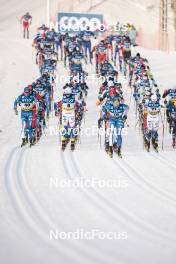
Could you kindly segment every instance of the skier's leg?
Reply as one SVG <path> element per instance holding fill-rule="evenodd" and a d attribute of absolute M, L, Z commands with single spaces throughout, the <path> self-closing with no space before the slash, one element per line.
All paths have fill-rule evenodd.
<path fill-rule="evenodd" d="M 109 121 L 106 121 L 105 124 L 105 151 L 108 152 L 109 150 L 109 134 L 110 132 Z"/>
<path fill-rule="evenodd" d="M 114 66 L 116 66 L 117 54 L 117 50 L 115 48 L 114 55 Z"/>
<path fill-rule="evenodd" d="M 91 56 L 92 58 L 91 51 L 91 42 L 92 41 L 88 42 L 88 46 L 87 47 L 89 55 L 89 59 L 90 63 L 92 63 L 92 59 Z"/>
<path fill-rule="evenodd" d="M 112 147 L 114 142 L 114 133 L 115 127 L 113 122 L 110 122 L 110 127 L 109 132 L 110 130 L 109 135 L 109 146 Z"/>
<path fill-rule="evenodd" d="M 62 43 L 61 41 L 60 46 L 61 58 L 61 62 L 63 59 L 63 50 Z"/>
<path fill-rule="evenodd" d="M 157 151 L 158 147 L 158 132 L 157 131 L 153 131 L 152 136 L 152 144 L 155 150 L 156 149 Z"/>
<path fill-rule="evenodd" d="M 27 37 L 29 40 L 29 28 L 27 28 Z"/>
<path fill-rule="evenodd" d="M 122 144 L 122 127 L 117 127 L 117 144 L 118 148 L 121 148 Z"/>
<path fill-rule="evenodd" d="M 144 143 L 147 150 L 148 152 L 150 148 L 150 144 L 152 133 L 150 129 L 149 131 L 145 131 L 144 136 Z"/>
<path fill-rule="evenodd" d="M 25 31 L 26 31 L 24 27 L 23 32 L 23 38 L 25 38 L 25 34 L 26 36 Z"/>
<path fill-rule="evenodd" d="M 176 121 L 174 122 L 173 123 L 172 136 L 172 145 L 174 149 L 176 146 Z"/>
<path fill-rule="evenodd" d="M 21 136 L 22 142 L 21 147 L 25 145 L 27 143 L 26 139 L 27 133 L 27 121 L 26 117 L 24 113 L 22 113 L 21 116 L 22 127 L 21 132 Z"/>
<path fill-rule="evenodd" d="M 33 113 L 29 113 L 28 116 L 28 122 L 29 136 L 30 143 L 32 146 L 33 142 L 33 129 L 32 125 L 33 119 Z"/>
<path fill-rule="evenodd" d="M 24 138 L 25 140 L 25 135 L 26 123 L 27 119 L 26 121 L 26 117 L 22 112 L 21 119 L 22 125 L 21 136 L 22 140 Z"/>

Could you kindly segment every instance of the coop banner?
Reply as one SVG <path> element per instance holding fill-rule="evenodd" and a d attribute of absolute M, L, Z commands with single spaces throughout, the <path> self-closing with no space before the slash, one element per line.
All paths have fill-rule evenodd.
<path fill-rule="evenodd" d="M 62 32 L 78 32 L 84 30 L 86 30 L 89 25 L 90 30 L 93 31 L 99 31 L 101 28 L 102 23 L 103 25 L 103 15 L 99 14 L 93 14 L 75 13 L 69 13 L 62 12 L 58 13 L 58 30 Z"/>

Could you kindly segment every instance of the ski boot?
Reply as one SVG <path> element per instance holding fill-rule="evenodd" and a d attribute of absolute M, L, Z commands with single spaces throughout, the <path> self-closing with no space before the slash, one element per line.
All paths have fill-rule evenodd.
<path fill-rule="evenodd" d="M 75 140 L 71 140 L 71 151 L 74 151 L 75 149 Z"/>
<path fill-rule="evenodd" d="M 22 138 L 22 142 L 21 147 L 25 146 L 27 143 L 25 138 Z"/>
<path fill-rule="evenodd" d="M 37 138 L 35 136 L 32 141 L 32 143 L 34 146 L 37 142 Z"/>
<path fill-rule="evenodd" d="M 112 157 L 113 159 L 113 147 L 111 145 L 109 148 L 109 153 L 108 153 L 111 159 Z"/>
<path fill-rule="evenodd" d="M 114 143 L 113 146 L 113 151 L 116 153 L 118 153 L 118 150 L 117 143 Z"/>
<path fill-rule="evenodd" d="M 34 138 L 30 138 L 29 140 L 30 146 L 31 148 L 34 144 Z"/>
<path fill-rule="evenodd" d="M 62 140 L 61 145 L 62 150 L 63 152 L 66 148 L 66 144 L 67 146 L 66 140 Z"/>
<path fill-rule="evenodd" d="M 117 155 L 121 158 L 122 158 L 121 147 L 118 147 L 117 150 Z"/>
<path fill-rule="evenodd" d="M 100 118 L 98 120 L 98 128 L 100 129 L 102 126 L 103 120 L 104 119 Z"/>
<path fill-rule="evenodd" d="M 158 143 L 153 137 L 152 140 L 152 144 L 154 149 L 157 154 L 159 150 L 158 147 Z"/>
<path fill-rule="evenodd" d="M 175 150 L 176 146 L 176 138 L 173 138 L 172 146 Z"/>
<path fill-rule="evenodd" d="M 148 140 L 144 137 L 144 146 L 148 153 L 150 150 L 150 141 Z"/>
<path fill-rule="evenodd" d="M 105 149 L 106 153 L 109 153 L 109 142 L 105 142 Z"/>

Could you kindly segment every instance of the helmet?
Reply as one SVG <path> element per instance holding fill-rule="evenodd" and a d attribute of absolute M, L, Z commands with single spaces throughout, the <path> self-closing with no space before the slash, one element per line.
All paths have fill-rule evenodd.
<path fill-rule="evenodd" d="M 150 91 L 146 91 L 144 95 L 145 97 L 149 97 L 151 95 Z"/>
<path fill-rule="evenodd" d="M 24 90 L 24 94 L 25 96 L 29 96 L 30 95 L 30 91 L 29 87 L 25 87 Z"/>
<path fill-rule="evenodd" d="M 156 102 L 157 100 L 158 99 L 156 94 L 152 94 L 151 96 L 151 100 L 152 102 Z"/>
<path fill-rule="evenodd" d="M 36 82 L 36 84 L 41 84 L 41 80 L 39 79 L 37 79 Z"/>
<path fill-rule="evenodd" d="M 33 90 L 33 85 L 28 85 L 28 87 L 31 94 Z"/>
<path fill-rule="evenodd" d="M 174 99 L 171 101 L 172 105 L 176 106 L 176 99 Z"/>
<path fill-rule="evenodd" d="M 69 87 L 65 88 L 65 89 L 63 94 L 66 95 L 71 95 L 72 93 L 72 91 L 70 87 Z"/>

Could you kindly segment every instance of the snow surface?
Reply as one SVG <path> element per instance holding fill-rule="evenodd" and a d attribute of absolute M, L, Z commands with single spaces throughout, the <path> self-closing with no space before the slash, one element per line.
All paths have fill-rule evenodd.
<path fill-rule="evenodd" d="M 174 264 L 176 260 L 176 164 L 175 153 L 171 148 L 171 138 L 167 130 L 164 145 L 164 150 L 157 155 L 153 152 L 149 154 L 143 150 L 142 141 L 138 128 L 135 129 L 135 114 L 133 101 L 131 101 L 128 121 L 130 126 L 127 130 L 127 135 L 124 136 L 123 159 L 114 158 L 110 159 L 104 152 L 98 141 L 97 135 L 81 136 L 81 142 L 74 153 L 67 151 L 61 154 L 58 136 L 47 133 L 36 146 L 31 149 L 27 148 L 20 149 L 20 118 L 15 116 L 12 109 L 13 101 L 18 94 L 22 91 L 24 86 L 33 81 L 38 75 L 38 71 L 35 65 L 31 45 L 31 40 L 23 40 L 18 19 L 24 12 L 29 10 L 35 17 L 32 30 L 41 23 L 45 21 L 45 1 L 39 0 L 34 1 L 0 0 L 0 87 L 1 91 L 0 102 L 0 144 L 1 148 L 0 161 L 0 263 L 7 264 L 50 263 L 75 264 L 79 263 L 90 264 L 142 264 L 157 264 Z M 176 70 L 176 55 L 157 51 L 150 51 L 140 48 L 141 53 L 148 57 L 155 76 L 162 89 L 172 86 L 175 82 Z M 65 232 L 79 230 L 88 231 L 98 229 L 103 232 L 127 232 L 127 239 L 122 240 L 102 240 L 98 239 L 90 240 L 50 240 L 50 230 L 56 230 Z M 91 181 L 106 181 L 113 180 L 121 183 L 126 183 L 126 187 L 116 188 L 75 188 L 51 187 L 51 179 L 71 181 L 75 179 Z M 86 115 L 84 129 L 97 125 L 98 112 L 95 103 L 98 85 L 94 84 L 90 88 L 88 99 L 88 111 Z M 68 73 L 60 62 L 58 69 L 58 76 L 64 75 Z M 57 120 L 53 116 L 50 121 L 50 127 L 54 128 L 57 124 Z M 124 86 L 127 102 L 130 102 L 130 91 Z M 57 98 L 61 84 L 59 83 L 54 95 Z M 90 73 L 95 69 L 88 65 L 87 69 Z M 160 142 L 162 135 L 162 128 L 160 134 Z"/>

